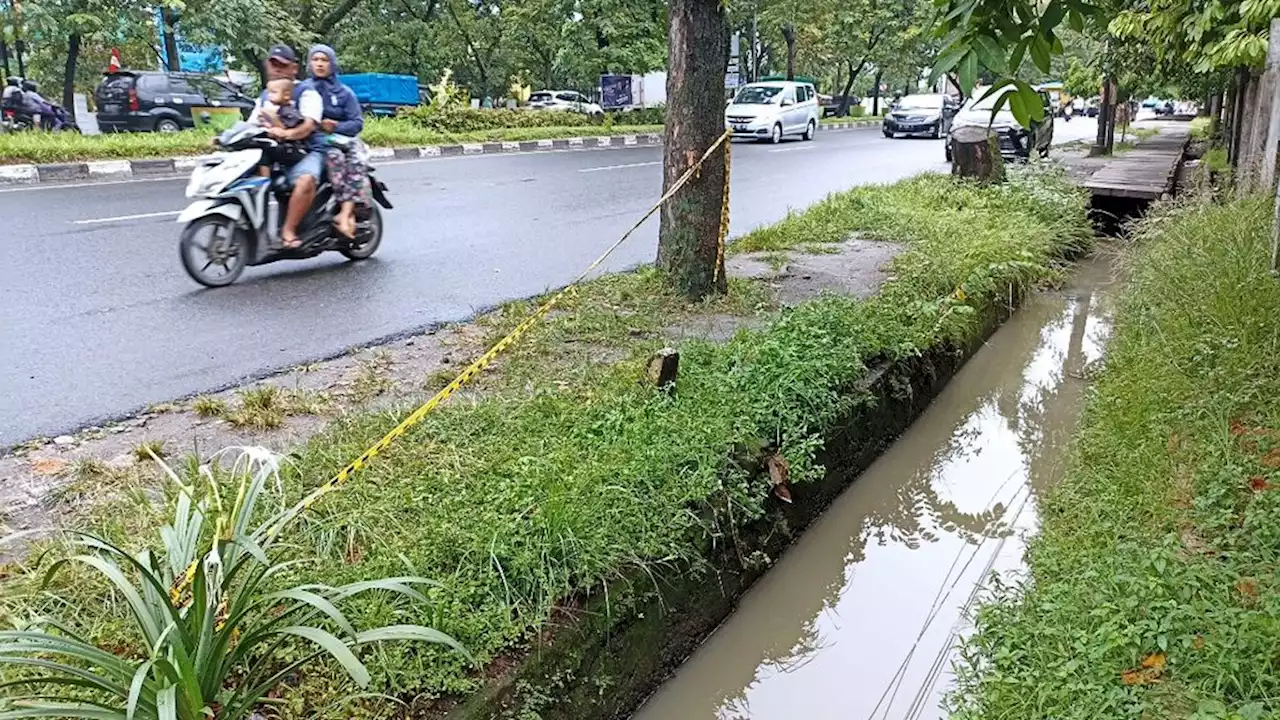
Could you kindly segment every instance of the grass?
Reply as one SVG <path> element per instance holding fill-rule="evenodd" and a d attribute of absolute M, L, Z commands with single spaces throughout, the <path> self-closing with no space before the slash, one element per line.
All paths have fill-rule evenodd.
<path fill-rule="evenodd" d="M 700 570 L 707 544 L 728 541 L 742 524 L 762 516 L 769 483 L 727 462 L 735 447 L 778 446 L 790 465 L 793 484 L 822 474 L 814 460 L 828 426 L 858 399 L 836 393 L 865 375 L 869 364 L 971 336 L 979 310 L 1007 302 L 1012 292 L 1056 276 L 1064 249 L 1090 242 L 1084 199 L 1063 176 L 1039 165 L 1013 172 L 1009 186 L 984 189 L 937 175 L 836 194 L 813 210 L 741 238 L 739 245 L 774 251 L 838 241 L 854 232 L 908 244 L 879 295 L 866 301 L 830 296 L 787 311 L 776 310 L 766 287 L 734 279 L 729 297 L 692 305 L 675 296 L 655 269 L 611 276 L 586 284 L 509 351 L 475 387 L 431 414 L 340 491 L 323 500 L 284 538 L 306 559 L 306 578 L 332 584 L 388 574 L 417 574 L 443 583 L 428 593 L 433 605 L 408 616 L 376 598 L 349 608 L 357 625 L 383 624 L 395 617 L 436 627 L 459 639 L 479 662 L 478 666 L 434 648 L 392 648 L 364 658 L 376 678 L 372 690 L 407 699 L 475 689 L 480 667 L 537 637 L 558 604 L 608 587 L 611 612 L 625 613 L 631 598 L 654 587 L 625 581 Z M 403 415 L 399 409 L 346 415 L 295 453 L 283 478 L 286 494 L 295 498 L 363 451 Z M 674 397 L 639 382 L 650 353 L 671 343 L 668 326 L 705 315 L 753 318 L 761 324 L 724 342 L 680 341 L 681 371 Z M 337 669 L 312 670 L 285 693 L 283 717 L 321 717 L 350 691 Z M 85 599 L 81 627 L 94 638 L 129 644 L 121 617 L 101 607 L 92 582 L 69 576 L 50 590 Z M 54 601 L 26 594 L 35 576 L 8 586 L 6 611 L 22 616 Z M 532 301 L 511 304 L 481 323 L 492 340 L 523 319 Z M 369 697 L 342 708 L 343 718 L 385 715 L 384 701 Z M 163 508 L 143 508 L 127 517 L 161 522 Z M 101 524 L 120 521 L 117 511 Z"/>
<path fill-rule="evenodd" d="M 195 398 L 193 402 L 192 408 L 196 415 L 202 418 L 216 418 L 223 417 L 227 412 L 227 405 L 222 399 L 206 395 L 200 395 Z"/>
<path fill-rule="evenodd" d="M 1203 157 L 1203 161 L 1210 171 L 1217 173 L 1225 173 L 1231 171 L 1227 148 L 1215 147 L 1208 150 Z"/>
<path fill-rule="evenodd" d="M 954 718 L 1194 718 L 1198 720 L 1273 717 L 1280 708 L 1276 648 L 1280 641 L 1280 575 L 1280 335 L 1274 320 L 1280 309 L 1280 284 L 1269 274 L 1271 204 L 1258 198 L 1216 206 L 1190 206 L 1156 213 L 1141 228 L 1126 261 L 1133 276 L 1120 308 L 1104 370 L 1093 387 L 1066 480 L 1041 502 L 1042 532 L 1030 545 L 1028 582 L 999 588 L 977 614 L 977 633 L 966 643 Z"/>
<path fill-rule="evenodd" d="M 140 462 L 149 462 L 158 458 L 163 459 L 166 455 L 166 451 L 165 444 L 161 441 L 151 440 L 153 441 L 144 441 L 135 446 L 132 451 L 133 458 Z"/>
<path fill-rule="evenodd" d="M 1190 121 L 1190 127 L 1191 139 L 1198 141 L 1206 141 L 1210 139 L 1209 135 L 1212 124 L 1211 118 L 1207 116 L 1199 116 Z"/>
<path fill-rule="evenodd" d="M 284 389 L 272 384 L 264 384 L 238 391 L 239 405 L 223 412 L 222 417 L 233 426 L 252 429 L 264 430 L 277 428 L 283 425 L 287 417 L 294 415 L 318 415 L 323 413 L 327 406 L 327 398 L 319 394 L 298 388 Z"/>
<path fill-rule="evenodd" d="M 186 131 L 178 133 L 139 133 L 94 135 L 30 132 L 0 134 L 0 164 L 49 163 L 95 160 L 158 158 L 211 153 L 209 133 Z M 591 125 L 570 127 L 514 128 L 458 133 L 432 132 L 402 118 L 369 118 L 362 137 L 369 145 L 377 147 L 418 146 L 481 142 L 514 141 L 590 136 L 661 132 L 662 126 Z"/>

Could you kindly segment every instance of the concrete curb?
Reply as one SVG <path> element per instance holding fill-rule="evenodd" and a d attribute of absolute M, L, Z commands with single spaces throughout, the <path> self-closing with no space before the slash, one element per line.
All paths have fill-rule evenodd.
<path fill-rule="evenodd" d="M 186 156 L 166 159 L 113 160 L 52 164 L 0 165 L 0 187 L 82 181 L 116 181 L 172 177 L 190 173 L 205 156 Z M 371 148 L 371 156 L 376 160 L 400 160 L 479 155 L 510 154 L 564 150 L 607 149 L 657 146 L 662 144 L 662 134 L 645 133 L 630 135 L 594 136 L 522 141 L 511 141 L 389 148 L 385 147 Z M 822 123 L 819 131 L 852 129 L 868 126 L 868 123 Z"/>

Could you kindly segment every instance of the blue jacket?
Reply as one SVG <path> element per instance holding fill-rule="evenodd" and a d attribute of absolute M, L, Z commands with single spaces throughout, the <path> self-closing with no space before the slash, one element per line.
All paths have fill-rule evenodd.
<path fill-rule="evenodd" d="M 363 113 L 355 93 L 339 80 L 339 67 L 336 54 L 328 45 L 316 45 L 311 48 L 307 55 L 308 59 L 318 53 L 324 53 L 330 60 L 331 74 L 326 78 L 310 78 L 300 83 L 300 88 L 314 89 L 320 94 L 324 104 L 323 118 L 338 121 L 334 133 L 354 137 L 363 130 Z"/>

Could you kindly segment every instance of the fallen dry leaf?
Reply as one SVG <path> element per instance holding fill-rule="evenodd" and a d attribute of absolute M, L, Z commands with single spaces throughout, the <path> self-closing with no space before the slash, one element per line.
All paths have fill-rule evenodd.
<path fill-rule="evenodd" d="M 1140 667 L 1121 672 L 1121 680 L 1124 685 L 1146 685 L 1158 682 L 1163 672 L 1167 657 L 1162 653 L 1154 653 L 1144 658 Z"/>
<path fill-rule="evenodd" d="M 1257 492 L 1262 492 L 1271 488 L 1265 476 L 1257 475 L 1249 478 L 1249 484 L 1252 491 Z"/>
<path fill-rule="evenodd" d="M 1203 649 L 1205 645 L 1205 641 L 1204 637 L 1200 635 L 1196 635 L 1193 640 L 1192 644 L 1192 648 L 1196 650 Z"/>
<path fill-rule="evenodd" d="M 789 488 L 789 466 L 785 459 L 775 453 L 765 457 L 765 462 L 768 469 L 773 492 L 777 498 L 787 503 L 792 503 L 792 497 Z"/>
<path fill-rule="evenodd" d="M 51 476 L 57 475 L 63 472 L 69 465 L 68 461 L 58 458 L 52 458 L 38 457 L 30 459 L 30 464 L 34 472 L 40 475 Z"/>
<path fill-rule="evenodd" d="M 1263 465 L 1269 468 L 1274 469 L 1280 468 L 1280 448 L 1274 448 L 1263 456 L 1261 461 Z"/>
<path fill-rule="evenodd" d="M 1245 434 L 1247 430 L 1244 424 L 1238 419 L 1230 420 L 1229 427 L 1229 431 L 1232 436 L 1238 437 Z"/>
<path fill-rule="evenodd" d="M 1256 598 L 1258 594 L 1258 590 L 1256 581 L 1250 578 L 1241 578 L 1235 585 L 1236 590 L 1243 596 L 1247 598 Z"/>

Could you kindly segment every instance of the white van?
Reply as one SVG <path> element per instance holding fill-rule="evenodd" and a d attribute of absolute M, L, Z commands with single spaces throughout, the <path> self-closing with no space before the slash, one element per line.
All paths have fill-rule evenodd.
<path fill-rule="evenodd" d="M 784 136 L 797 135 L 811 141 L 816 133 L 821 111 L 816 90 L 812 84 L 790 81 L 749 83 L 739 90 L 725 111 L 726 128 L 736 137 L 749 138 L 779 143 Z"/>

